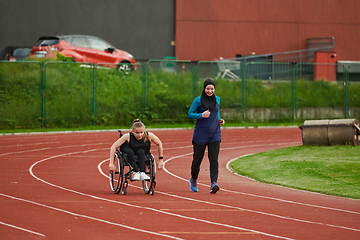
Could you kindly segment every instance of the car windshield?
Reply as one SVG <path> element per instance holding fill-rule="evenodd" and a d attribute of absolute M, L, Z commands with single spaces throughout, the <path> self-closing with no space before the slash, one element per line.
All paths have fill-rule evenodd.
<path fill-rule="evenodd" d="M 71 40 L 72 36 L 61 36 L 60 38 L 68 43 L 71 43 Z"/>
<path fill-rule="evenodd" d="M 13 54 L 14 57 L 25 57 L 29 55 L 31 51 L 31 49 L 29 48 L 18 48 L 17 50 L 16 48 Z"/>
<path fill-rule="evenodd" d="M 50 39 L 39 39 L 39 40 L 36 45 L 37 46 L 51 46 L 56 44 L 59 43 L 60 40 L 57 38 L 54 38 Z"/>

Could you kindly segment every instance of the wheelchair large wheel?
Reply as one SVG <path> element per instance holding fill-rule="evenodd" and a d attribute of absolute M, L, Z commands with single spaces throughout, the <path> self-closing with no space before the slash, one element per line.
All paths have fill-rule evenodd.
<path fill-rule="evenodd" d="M 121 191 L 122 183 L 123 185 L 124 175 L 124 168 L 122 158 L 120 154 L 118 153 L 116 153 L 114 158 L 114 162 L 115 166 L 116 166 L 115 171 L 110 171 L 109 174 L 110 186 L 113 192 L 114 192 L 117 194 Z"/>
<path fill-rule="evenodd" d="M 155 191 L 155 187 L 156 183 L 155 180 L 156 170 L 156 166 L 154 158 L 152 157 L 150 160 L 150 161 L 145 162 L 145 172 L 150 178 L 150 180 L 142 180 L 142 184 L 144 192 L 147 194 L 149 194 L 154 195 Z"/>

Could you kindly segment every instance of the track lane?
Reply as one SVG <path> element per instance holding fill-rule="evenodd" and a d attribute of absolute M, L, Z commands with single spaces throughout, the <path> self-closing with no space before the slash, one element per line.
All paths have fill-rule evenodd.
<path fill-rule="evenodd" d="M 201 192 L 196 195 L 188 191 L 188 182 L 172 176 L 162 171 L 158 171 L 158 180 L 157 191 L 154 196 L 145 196 L 141 189 L 129 188 L 128 195 L 124 196 L 109 193 L 108 180 L 98 174 L 97 166 L 108 154 L 109 147 L 117 137 L 116 133 L 103 133 L 88 137 L 92 134 L 83 134 L 81 144 L 73 134 L 69 140 L 69 134 L 60 134 L 53 136 L 46 141 L 51 149 L 45 149 L 31 152 L 27 155 L 30 160 L 18 159 L 29 167 L 29 161 L 33 164 L 35 160 L 40 160 L 44 156 L 67 154 L 78 150 L 83 153 L 68 155 L 40 163 L 34 170 L 36 174 L 57 184 L 115 201 L 127 202 L 189 217 L 199 218 L 224 224 L 229 224 L 230 220 L 225 219 L 231 217 L 237 223 L 232 226 L 243 227 L 249 226 L 253 229 L 267 230 L 271 233 L 286 237 L 292 228 L 295 239 L 305 239 L 304 232 L 295 229 L 311 229 L 319 232 L 326 231 L 333 235 L 342 231 L 337 229 L 333 231 L 329 226 L 313 226 L 309 224 L 289 223 L 289 219 L 278 222 L 271 217 L 257 217 L 256 213 L 244 211 L 230 211 L 223 207 L 215 208 L 204 203 L 191 203 L 187 200 L 177 201 L 172 195 L 220 204 L 237 204 L 244 208 L 248 206 L 257 211 L 264 211 L 271 207 L 271 214 L 285 214 L 299 215 L 291 203 L 280 201 L 273 199 L 284 196 L 284 201 L 295 201 L 301 196 L 311 196 L 305 202 L 310 204 L 323 198 L 323 195 L 285 189 L 275 186 L 261 184 L 249 179 L 239 177 L 229 172 L 226 168 L 226 162 L 237 156 L 287 146 L 292 141 L 299 142 L 299 136 L 298 131 L 286 130 L 288 137 L 281 137 L 282 131 L 262 129 L 223 130 L 223 138 L 220 156 L 220 174 L 219 183 L 222 188 L 218 195 L 208 195 L 209 187 L 207 183 L 208 173 L 205 159 L 202 168 L 201 182 L 205 185 L 201 187 Z M 137 216 L 147 215 L 152 219 L 160 214 L 138 212 L 130 207 L 118 206 L 113 203 L 104 204 L 104 201 L 90 200 L 86 197 L 71 193 L 65 193 L 60 189 L 53 190 L 51 186 L 46 186 L 37 182 L 33 188 L 22 182 L 25 186 L 29 187 L 29 191 L 23 192 L 24 196 L 50 203 L 68 210 L 79 210 L 81 214 L 88 214 L 97 217 L 110 218 L 105 214 L 113 211 L 123 213 L 132 226 Z M 187 239 L 202 238 L 207 239 L 223 237 L 250 239 L 263 239 L 264 236 L 243 231 L 230 233 L 229 228 L 208 226 L 206 223 L 189 223 L 189 220 L 169 218 L 170 220 L 161 216 L 159 220 L 154 220 L 152 224 L 145 221 L 142 224 L 150 229 Z M 166 168 L 184 179 L 188 179 L 191 160 L 191 137 L 192 131 L 175 131 L 155 132 L 164 142 L 166 159 L 186 154 L 182 158 L 167 163 Z M 353 211 L 359 208 L 358 201 L 347 201 L 351 204 L 342 204 L 343 198 L 336 198 L 324 201 L 326 208 L 337 204 L 346 210 Z M 309 218 L 318 217 L 324 213 L 313 214 L 310 206 L 306 211 Z M 125 235 L 133 236 L 134 232 L 116 228 Z M 11 158 L 19 154 L 0 155 L 1 160 Z M 359 218 L 351 219 L 348 213 L 347 217 L 349 223 L 359 223 Z M 344 230 L 349 239 L 355 239 L 348 230 Z M 92 227 L 100 232 L 113 228 L 106 227 L 99 229 Z M 184 226 L 191 231 L 176 231 L 178 226 L 183 230 Z M 69 237 L 77 235 L 75 227 Z M 258 194 L 265 197 L 249 196 L 245 194 Z M 30 196 L 35 188 L 38 196 Z M 21 146 L 25 151 L 32 147 Z M 116 218 L 116 222 L 122 221 L 122 218 Z M 66 140 L 62 145 L 57 142 Z M 167 193 L 165 198 L 160 192 Z M 59 196 L 67 199 L 60 201 Z M 247 131 L 254 135 L 249 137 Z M 25 181 L 32 182 L 27 177 Z M 331 214 L 324 218 L 335 216 Z M 136 233 L 137 237 L 144 235 Z M 4 153 L 0 147 L 0 154 Z M 281 223 L 283 227 L 276 226 Z M 106 163 L 103 170 L 106 171 Z M 325 213 L 329 209 L 323 209 Z M 249 145 L 246 144 L 248 138 Z"/>

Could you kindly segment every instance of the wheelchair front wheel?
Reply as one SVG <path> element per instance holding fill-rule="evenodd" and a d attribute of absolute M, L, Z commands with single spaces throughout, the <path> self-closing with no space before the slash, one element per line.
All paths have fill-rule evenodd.
<path fill-rule="evenodd" d="M 120 154 L 116 153 L 114 158 L 115 170 L 116 171 L 110 171 L 109 174 L 110 186 L 113 192 L 115 192 L 117 195 L 121 190 L 121 188 L 123 183 L 124 177 L 124 173 L 123 175 L 124 168 L 121 156 Z"/>
<path fill-rule="evenodd" d="M 126 178 L 125 180 L 122 187 L 122 195 L 126 195 L 127 191 L 128 182 Z"/>
<path fill-rule="evenodd" d="M 150 161 L 145 163 L 145 172 L 150 178 L 150 180 L 142 180 L 142 184 L 145 194 L 149 194 L 154 195 L 155 191 L 155 187 L 156 183 L 155 184 L 156 167 L 155 160 L 152 158 Z"/>

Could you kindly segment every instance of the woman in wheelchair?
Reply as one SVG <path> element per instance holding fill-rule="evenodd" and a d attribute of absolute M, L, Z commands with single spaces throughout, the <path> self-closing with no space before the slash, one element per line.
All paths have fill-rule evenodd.
<path fill-rule="evenodd" d="M 133 180 L 146 180 L 151 179 L 145 173 L 145 156 L 149 153 L 151 145 L 151 141 L 155 143 L 158 147 L 159 160 L 158 163 L 158 168 L 160 171 L 163 167 L 163 148 L 162 143 L 158 137 L 154 134 L 150 132 L 145 132 L 145 126 L 138 118 L 133 121 L 132 131 L 125 134 L 121 137 L 111 146 L 110 152 L 110 156 L 109 171 L 115 171 L 114 157 L 117 148 L 121 146 L 122 148 L 122 152 L 127 154 L 127 159 L 133 168 L 134 172 Z M 138 161 L 140 170 L 139 171 L 135 158 L 135 154 L 138 158 Z"/>

